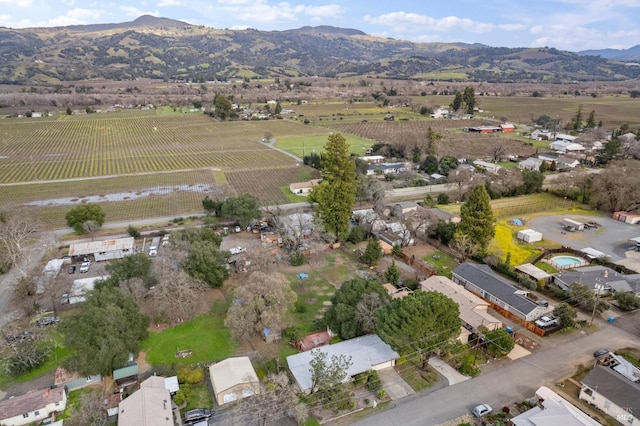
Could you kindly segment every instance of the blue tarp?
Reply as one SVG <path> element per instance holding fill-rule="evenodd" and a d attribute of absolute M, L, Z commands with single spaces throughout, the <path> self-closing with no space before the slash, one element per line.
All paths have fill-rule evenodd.
<path fill-rule="evenodd" d="M 515 225 L 519 226 L 523 226 L 523 224 L 521 220 L 516 218 L 515 218 L 511 220 L 511 224 L 512 223 Z"/>
<path fill-rule="evenodd" d="M 304 279 L 308 278 L 308 274 L 304 273 L 299 273 L 297 276 L 299 277 L 297 278 Z"/>

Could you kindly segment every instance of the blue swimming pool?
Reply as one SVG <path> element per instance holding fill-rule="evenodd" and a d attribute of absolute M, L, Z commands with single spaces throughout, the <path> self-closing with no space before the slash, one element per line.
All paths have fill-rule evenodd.
<path fill-rule="evenodd" d="M 557 256 L 550 259 L 553 263 L 564 269 L 574 267 L 578 267 L 584 263 L 583 259 L 577 257 L 571 256 Z"/>

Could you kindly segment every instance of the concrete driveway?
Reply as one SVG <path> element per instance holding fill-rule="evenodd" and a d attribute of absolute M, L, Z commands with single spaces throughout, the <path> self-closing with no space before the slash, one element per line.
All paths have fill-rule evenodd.
<path fill-rule="evenodd" d="M 411 387 L 403 380 L 393 367 L 389 367 L 378 371 L 378 374 L 383 388 L 391 400 L 397 400 L 415 393 Z"/>
<path fill-rule="evenodd" d="M 428 362 L 430 366 L 431 366 L 448 380 L 450 386 L 470 379 L 468 377 L 461 374 L 455 369 L 449 365 L 441 359 L 437 357 L 430 357 Z"/>

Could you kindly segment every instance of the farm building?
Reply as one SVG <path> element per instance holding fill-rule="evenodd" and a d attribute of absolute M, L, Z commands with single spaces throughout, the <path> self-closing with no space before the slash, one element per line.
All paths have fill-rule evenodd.
<path fill-rule="evenodd" d="M 640 215 L 623 211 L 618 211 L 613 213 L 612 217 L 616 220 L 626 223 L 631 224 L 636 224 L 640 222 Z"/>
<path fill-rule="evenodd" d="M 460 314 L 459 315 L 462 322 L 460 335 L 458 339 L 462 344 L 467 344 L 469 337 L 473 332 L 477 332 L 481 326 L 485 327 L 489 330 L 497 329 L 502 327 L 502 322 L 488 313 L 489 304 L 479 297 L 467 290 L 462 286 L 443 276 L 433 276 L 421 282 L 421 290 L 426 291 L 435 291 L 443 294 L 449 297 L 458 305 Z"/>
<path fill-rule="evenodd" d="M 579 152 L 585 150 L 584 146 L 578 143 L 570 142 L 566 140 L 556 140 L 550 144 L 550 149 L 561 153 L 572 152 Z"/>
<path fill-rule="evenodd" d="M 65 302 L 69 304 L 73 304 L 87 301 L 86 300 L 86 295 L 88 292 L 93 290 L 97 281 L 103 281 L 109 278 L 107 274 L 106 276 L 101 276 L 79 279 L 74 280 L 74 281 L 65 301 Z"/>
<path fill-rule="evenodd" d="M 515 131 L 515 127 L 513 124 L 509 123 L 505 123 L 500 125 L 501 131 L 504 133 L 508 133 L 513 132 Z"/>
<path fill-rule="evenodd" d="M 310 365 L 314 351 L 321 351 L 326 354 L 329 361 L 333 355 L 345 355 L 351 357 L 352 364 L 348 369 L 344 382 L 348 381 L 355 375 L 372 370 L 380 370 L 395 365 L 395 361 L 400 356 L 391 347 L 376 335 L 367 335 L 333 344 L 322 346 L 312 351 L 295 354 L 287 357 L 287 363 L 296 383 L 303 392 L 308 393 L 312 391 L 312 381 Z"/>
<path fill-rule="evenodd" d="M 498 126 L 479 126 L 475 127 L 470 127 L 463 129 L 468 132 L 473 132 L 483 134 L 497 133 L 502 131 L 502 128 Z"/>
<path fill-rule="evenodd" d="M 542 233 L 539 232 L 532 229 L 524 229 L 526 230 L 522 230 L 518 231 L 517 235 L 517 239 L 522 241 L 525 242 L 530 243 L 537 242 L 542 240 Z"/>
<path fill-rule="evenodd" d="M 312 188 L 320 183 L 320 179 L 313 179 L 313 180 L 302 182 L 291 183 L 289 188 L 292 193 L 297 195 L 304 196 L 308 196 Z"/>
<path fill-rule="evenodd" d="M 127 237 L 125 238 L 114 239 L 99 241 L 94 241 L 82 243 L 71 244 L 69 248 L 69 255 L 73 258 L 81 257 L 90 255 L 94 256 L 95 261 L 103 261 L 122 258 L 135 253 L 135 241 L 133 237 Z"/>
<path fill-rule="evenodd" d="M 567 134 L 558 133 L 555 137 L 555 141 L 560 141 L 573 142 L 578 139 L 576 138 L 578 137 Z"/>
<path fill-rule="evenodd" d="M 249 358 L 247 357 L 232 357 L 212 365 L 209 368 L 209 374 L 217 404 L 222 405 L 260 393 L 259 380 Z"/>

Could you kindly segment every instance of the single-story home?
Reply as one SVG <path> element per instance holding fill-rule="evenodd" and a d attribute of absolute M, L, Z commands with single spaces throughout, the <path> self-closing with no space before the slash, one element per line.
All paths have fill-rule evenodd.
<path fill-rule="evenodd" d="M 494 163 L 489 162 L 481 160 L 474 160 L 473 163 L 475 166 L 483 168 L 488 172 L 491 173 L 497 173 L 502 167 Z"/>
<path fill-rule="evenodd" d="M 311 351 L 287 356 L 287 363 L 297 385 L 305 393 L 311 392 L 312 380 L 310 365 L 315 351 L 321 351 L 326 354 L 329 361 L 332 356 L 344 355 L 351 358 L 351 365 L 347 371 L 346 382 L 356 375 L 371 370 L 380 370 L 395 365 L 395 361 L 400 356 L 391 347 L 376 335 L 366 335 L 334 344 L 322 346 Z"/>
<path fill-rule="evenodd" d="M 380 163 L 378 164 L 369 164 L 367 170 L 366 174 L 368 175 L 385 174 L 397 174 L 410 169 L 406 163 Z"/>
<path fill-rule="evenodd" d="M 433 215 L 440 221 L 447 223 L 452 223 L 456 224 L 460 222 L 461 218 L 452 213 L 450 213 L 438 208 L 430 208 L 429 213 Z"/>
<path fill-rule="evenodd" d="M 359 158 L 369 164 L 376 164 L 383 163 L 385 159 L 385 157 L 381 155 L 371 155 L 367 156 L 363 156 Z"/>
<path fill-rule="evenodd" d="M 559 156 L 556 162 L 557 168 L 559 170 L 564 170 L 573 169 L 579 166 L 580 165 L 580 161 L 576 159 L 561 155 L 562 156 Z"/>
<path fill-rule="evenodd" d="M 59 388 L 45 389 L 30 392 L 26 394 L 10 398 L 0 402 L 0 424 L 4 426 L 17 426 L 34 424 L 48 418 L 54 413 L 60 413 L 65 410 L 67 402 L 67 395 L 64 387 Z"/>
<path fill-rule="evenodd" d="M 417 211 L 420 206 L 415 202 L 413 201 L 406 201 L 404 202 L 400 202 L 393 204 L 392 209 L 394 212 L 394 214 L 400 215 L 405 214 L 411 212 Z"/>
<path fill-rule="evenodd" d="M 124 257 L 135 253 L 135 239 L 132 237 L 125 237 L 127 238 L 112 239 L 100 241 L 95 241 L 71 244 L 69 248 L 69 256 L 73 258 L 93 255 L 96 261 L 103 261 L 115 259 L 120 259 Z"/>
<path fill-rule="evenodd" d="M 312 188 L 320 183 L 321 179 L 313 179 L 313 180 L 302 182 L 291 183 L 289 188 L 292 193 L 301 196 L 308 196 Z"/>
<path fill-rule="evenodd" d="M 632 381 L 610 368 L 602 365 L 597 364 L 581 381 L 582 386 L 578 397 L 589 404 L 594 406 L 624 425 L 636 425 L 640 423 L 640 383 L 636 381 Z"/>
<path fill-rule="evenodd" d="M 544 161 L 538 158 L 532 157 L 519 162 L 518 163 L 518 168 L 522 170 L 533 170 L 538 171 L 543 163 L 544 163 Z"/>
<path fill-rule="evenodd" d="M 537 155 L 537 158 L 547 162 L 552 162 L 557 161 L 557 160 L 559 156 L 555 154 L 547 153 L 541 153 Z"/>
<path fill-rule="evenodd" d="M 537 304 L 527 297 L 528 291 L 520 289 L 513 283 L 494 272 L 488 265 L 482 265 L 465 262 L 452 271 L 452 279 L 455 283 L 463 285 L 466 289 L 509 312 L 526 321 L 533 321 L 545 312 L 546 308 Z"/>
<path fill-rule="evenodd" d="M 562 141 L 573 142 L 578 139 L 578 137 L 567 134 L 558 133 L 555 137 L 555 141 Z"/>
<path fill-rule="evenodd" d="M 577 407 L 547 387 L 543 386 L 536 391 L 535 396 L 537 401 L 537 405 L 529 410 L 511 419 L 511 423 L 515 426 L 544 426 L 551 425 L 574 426 L 597 426 L 601 424 L 591 418 Z"/>
<path fill-rule="evenodd" d="M 612 214 L 613 219 L 626 223 L 631 224 L 636 224 L 640 222 L 640 214 L 636 214 L 624 211 L 617 211 Z"/>
<path fill-rule="evenodd" d="M 443 294 L 450 298 L 459 306 L 460 318 L 462 322 L 460 335 L 458 339 L 461 343 L 466 344 L 470 335 L 475 332 L 477 333 L 480 327 L 485 327 L 489 330 L 497 329 L 502 327 L 502 322 L 488 313 L 489 304 L 484 300 L 467 290 L 461 285 L 455 283 L 447 277 L 435 275 L 421 282 L 421 290 L 426 291 L 435 291 Z"/>
<path fill-rule="evenodd" d="M 595 265 L 570 270 L 566 270 L 553 274 L 552 281 L 562 289 L 567 291 L 572 283 L 577 283 L 586 285 L 595 292 L 598 286 L 601 295 L 614 292 L 613 286 L 617 286 L 621 291 L 620 282 L 627 282 L 628 287 L 627 291 L 631 291 L 632 287 L 630 283 L 634 283 L 638 281 L 639 274 L 625 275 L 605 266 Z"/>
<path fill-rule="evenodd" d="M 535 140 L 541 141 L 542 140 L 551 140 L 553 137 L 553 132 L 548 130 L 535 129 L 531 134 L 531 138 Z"/>
<path fill-rule="evenodd" d="M 260 393 L 259 380 L 249 358 L 245 357 L 234 357 L 228 358 L 209 367 L 209 374 L 216 400 L 219 406 Z"/>
<path fill-rule="evenodd" d="M 173 410 L 171 396 L 169 392 L 165 387 L 165 383 L 164 378 L 152 376 L 140 384 L 140 389 L 136 391 L 128 397 L 120 402 L 118 408 L 118 426 L 174 426 L 174 421 Z"/>

